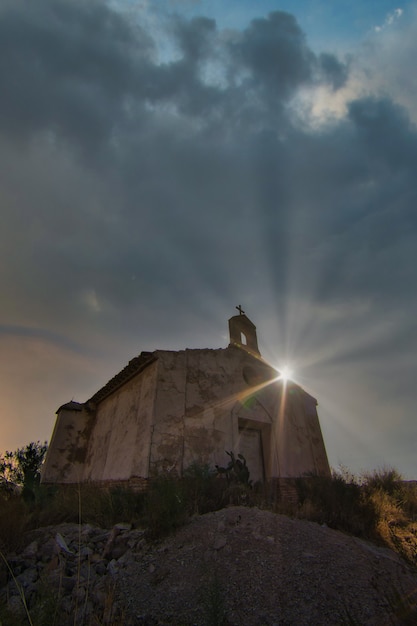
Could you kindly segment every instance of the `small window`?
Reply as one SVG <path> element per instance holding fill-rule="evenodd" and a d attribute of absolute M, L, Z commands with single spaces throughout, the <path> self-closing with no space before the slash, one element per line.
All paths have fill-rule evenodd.
<path fill-rule="evenodd" d="M 246 346 L 247 344 L 247 339 L 246 335 L 242 332 L 241 333 L 241 344 Z"/>

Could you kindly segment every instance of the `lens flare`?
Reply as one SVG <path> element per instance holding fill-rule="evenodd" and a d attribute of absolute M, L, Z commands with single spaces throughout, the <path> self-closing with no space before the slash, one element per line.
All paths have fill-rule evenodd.
<path fill-rule="evenodd" d="M 286 365 L 279 369 L 280 373 L 280 378 L 284 381 L 286 381 L 292 379 L 293 375 L 293 370 L 287 365 Z"/>

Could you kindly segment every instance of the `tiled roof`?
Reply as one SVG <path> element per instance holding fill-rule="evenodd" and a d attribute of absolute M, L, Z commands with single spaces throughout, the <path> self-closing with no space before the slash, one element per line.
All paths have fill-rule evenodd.
<path fill-rule="evenodd" d="M 70 402 L 64 404 L 60 406 L 56 412 L 57 413 L 62 410 L 82 411 L 83 407 L 83 404 L 74 401 L 70 401 Z"/>
<path fill-rule="evenodd" d="M 86 404 L 97 404 L 116 390 L 129 380 L 156 360 L 157 356 L 152 352 L 141 352 L 140 355 L 129 361 L 128 365 L 117 374 L 105 385 L 90 398 Z"/>

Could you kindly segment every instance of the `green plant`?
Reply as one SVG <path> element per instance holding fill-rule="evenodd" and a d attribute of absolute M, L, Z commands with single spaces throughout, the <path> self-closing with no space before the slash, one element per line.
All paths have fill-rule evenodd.
<path fill-rule="evenodd" d="M 216 469 L 219 474 L 225 476 L 228 481 L 247 485 L 251 486 L 250 474 L 245 457 L 241 454 L 239 454 L 237 459 L 232 451 L 225 451 L 230 458 L 228 465 L 224 468 L 216 465 Z"/>
<path fill-rule="evenodd" d="M 145 497 L 144 510 L 144 520 L 147 531 L 148 537 L 152 539 L 158 539 L 172 531 L 184 523 L 187 516 L 187 503 L 184 497 L 183 485 L 180 479 L 170 477 L 165 475 L 160 475 L 152 480 L 150 487 Z"/>
<path fill-rule="evenodd" d="M 36 491 L 40 483 L 40 471 L 47 449 L 47 442 L 42 443 L 39 441 L 29 443 L 28 445 L 13 452 L 7 450 L 0 460 L 0 482 L 2 493 L 13 493 L 17 487 L 22 487 L 22 497 L 29 501 L 34 501 L 36 496 Z"/>
<path fill-rule="evenodd" d="M 218 574 L 215 570 L 209 577 L 204 588 L 201 590 L 201 598 L 204 614 L 204 623 L 208 626 L 222 626 L 225 622 L 226 615 L 224 591 Z"/>
<path fill-rule="evenodd" d="M 22 539 L 23 533 L 27 528 L 30 515 L 27 505 L 19 495 L 12 495 L 1 502 L 0 511 L 0 550 L 5 552 L 19 549 Z"/>
<path fill-rule="evenodd" d="M 390 607 L 391 612 L 395 620 L 394 623 L 398 623 L 404 626 L 414 626 L 417 622 L 417 596 L 406 594 L 393 587 L 392 589 L 385 592 L 385 597 Z"/>
<path fill-rule="evenodd" d="M 9 572 L 17 588 L 22 604 L 25 613 L 30 626 L 33 626 L 33 622 L 30 615 L 27 604 L 23 589 L 15 577 L 13 571 L 10 566 L 4 554 L 0 550 L 0 556 L 2 560 Z"/>
<path fill-rule="evenodd" d="M 219 480 L 218 471 L 213 471 L 208 464 L 202 465 L 193 462 L 184 472 L 182 480 L 184 493 L 184 497 L 187 503 L 187 509 L 189 514 L 202 514 L 220 509 L 227 504 L 227 499 L 225 494 L 227 486 L 223 480 Z"/>
<path fill-rule="evenodd" d="M 325 523 L 330 527 L 349 532 L 356 535 L 370 538 L 374 535 L 377 522 L 377 512 L 373 502 L 368 498 L 364 497 L 363 489 L 354 476 L 342 471 L 333 473 L 331 477 L 308 476 L 295 480 L 300 504 L 298 512 L 299 515 L 320 523 Z"/>
<path fill-rule="evenodd" d="M 365 490 L 369 493 L 377 491 L 382 491 L 388 495 L 401 498 L 403 491 L 403 479 L 400 473 L 393 468 L 383 468 L 370 472 L 364 473 L 361 478 L 361 482 L 364 486 Z"/>

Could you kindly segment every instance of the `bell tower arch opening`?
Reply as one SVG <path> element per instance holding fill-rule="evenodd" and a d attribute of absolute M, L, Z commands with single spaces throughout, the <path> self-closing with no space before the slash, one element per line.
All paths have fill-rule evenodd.
<path fill-rule="evenodd" d="M 240 314 L 229 319 L 229 323 L 230 345 L 238 346 L 256 355 L 261 356 L 259 351 L 256 331 L 256 327 L 246 315 L 240 304 L 236 307 Z"/>

